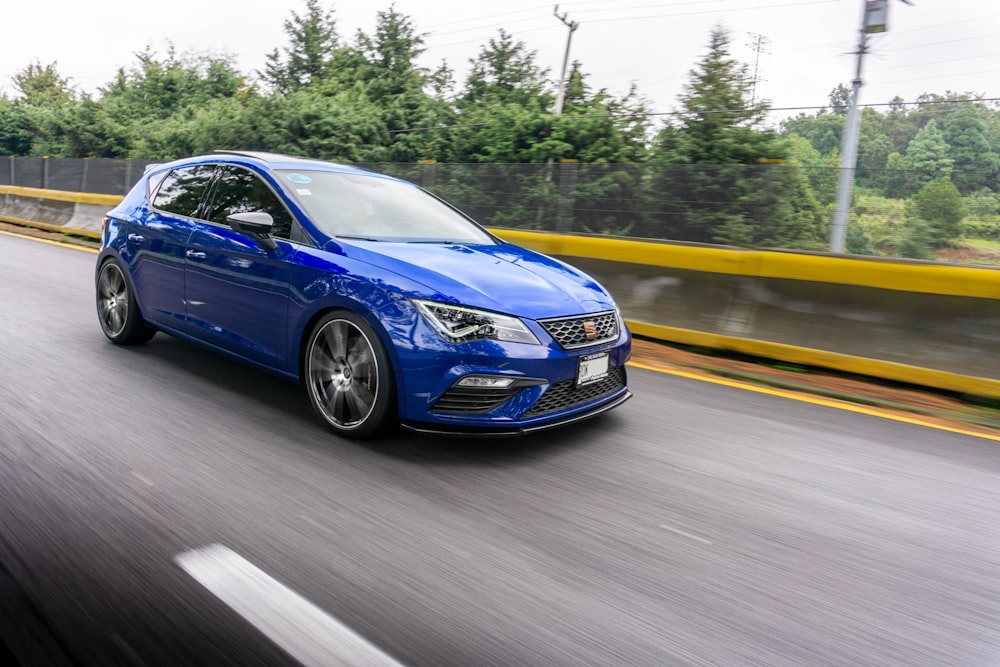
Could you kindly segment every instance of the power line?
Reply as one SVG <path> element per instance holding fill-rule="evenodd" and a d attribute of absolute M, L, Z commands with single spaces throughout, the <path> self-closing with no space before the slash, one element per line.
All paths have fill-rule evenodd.
<path fill-rule="evenodd" d="M 874 71 L 882 72 L 899 69 L 903 69 L 956 62 L 976 59 L 1000 56 L 1000 53 L 993 53 L 991 54 L 986 54 L 971 56 L 941 60 L 919 63 L 912 63 L 901 65 L 888 67 L 878 68 Z"/>
<path fill-rule="evenodd" d="M 726 11 L 730 12 L 749 11 L 765 9 L 786 8 L 809 5 L 824 4 L 828 4 L 841 1 L 839 0 L 806 0 L 797 2 L 746 7 L 731 8 Z M 666 14 L 600 19 L 604 22 L 615 22 L 650 19 L 657 18 L 671 18 L 675 17 L 714 14 L 718 12 L 717 8 L 716 10 L 711 10 Z"/>

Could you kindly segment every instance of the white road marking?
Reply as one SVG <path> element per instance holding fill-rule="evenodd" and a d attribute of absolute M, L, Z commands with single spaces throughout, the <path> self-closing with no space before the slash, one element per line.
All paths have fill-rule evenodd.
<path fill-rule="evenodd" d="M 147 485 L 151 487 L 155 486 L 154 482 L 148 478 L 139 473 L 135 471 L 131 471 L 132 476 L 133 476 L 140 481 Z"/>
<path fill-rule="evenodd" d="M 709 540 L 701 537 L 671 526 L 665 524 L 661 524 L 660 527 L 674 533 L 702 543 L 708 545 L 713 543 Z"/>
<path fill-rule="evenodd" d="M 215 544 L 175 556 L 175 562 L 191 576 L 303 665 L 319 667 L 403 667 L 399 663 L 345 625 L 297 593 L 286 587 L 227 547 Z"/>

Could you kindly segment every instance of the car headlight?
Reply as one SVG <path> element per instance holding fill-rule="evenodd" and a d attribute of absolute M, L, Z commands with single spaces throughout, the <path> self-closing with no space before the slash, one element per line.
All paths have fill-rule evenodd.
<path fill-rule="evenodd" d="M 431 301 L 411 299 L 415 306 L 428 322 L 449 342 L 459 343 L 477 340 L 494 340 L 535 344 L 540 344 L 539 340 L 518 318 L 476 309 Z"/>

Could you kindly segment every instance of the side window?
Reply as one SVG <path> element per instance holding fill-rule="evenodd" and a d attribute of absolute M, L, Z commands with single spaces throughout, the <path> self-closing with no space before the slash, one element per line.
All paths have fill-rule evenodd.
<path fill-rule="evenodd" d="M 153 193 L 155 193 L 162 182 L 169 172 L 163 171 L 151 176 L 147 182 L 147 198 L 151 200 Z"/>
<path fill-rule="evenodd" d="M 227 215 L 253 211 L 260 211 L 268 213 L 272 216 L 274 223 L 272 230 L 272 236 L 289 239 L 293 221 L 291 215 L 280 200 L 260 177 L 245 169 L 227 165 L 219 167 L 219 176 L 207 219 L 218 224 L 227 225 Z"/>
<path fill-rule="evenodd" d="M 190 217 L 197 217 L 199 205 L 211 181 L 214 171 L 214 166 L 209 165 L 196 166 L 172 170 L 162 182 L 152 203 L 153 207 L 164 211 Z"/>

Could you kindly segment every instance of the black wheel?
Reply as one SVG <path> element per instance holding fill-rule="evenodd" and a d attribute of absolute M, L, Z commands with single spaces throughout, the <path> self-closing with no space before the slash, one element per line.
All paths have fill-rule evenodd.
<path fill-rule="evenodd" d="M 98 275 L 96 301 L 98 316 L 103 332 L 111 342 L 121 345 L 137 344 L 147 342 L 157 332 L 145 323 L 137 306 L 136 301 L 122 268 L 116 260 L 110 259 L 103 264 Z"/>
<path fill-rule="evenodd" d="M 391 365 L 387 352 L 377 335 L 361 317 L 346 311 L 337 311 L 324 316 L 314 327 L 308 339 L 304 359 L 303 380 L 311 403 L 316 412 L 338 434 L 358 439 L 369 437 L 383 430 L 395 421 L 395 390 Z"/>

